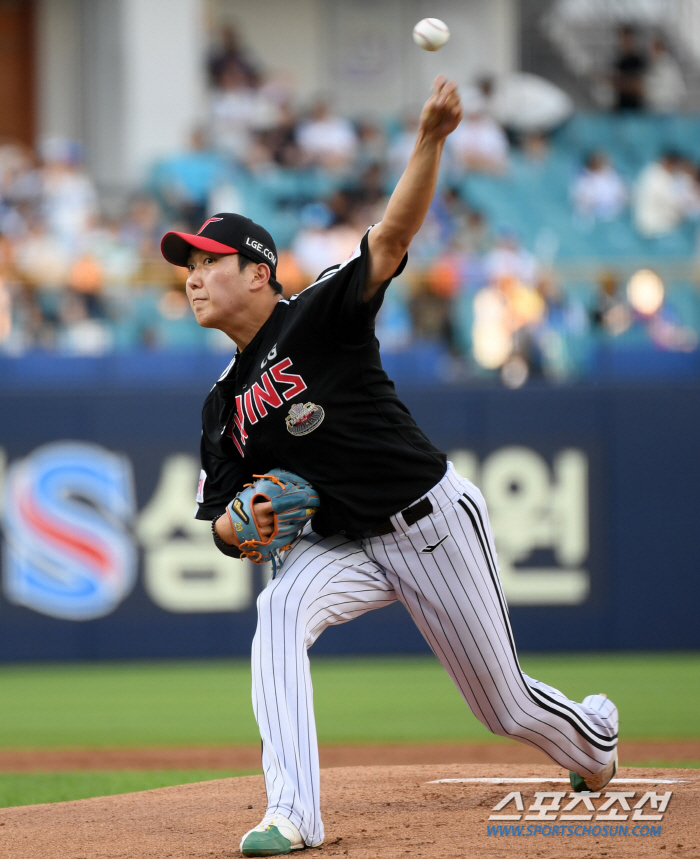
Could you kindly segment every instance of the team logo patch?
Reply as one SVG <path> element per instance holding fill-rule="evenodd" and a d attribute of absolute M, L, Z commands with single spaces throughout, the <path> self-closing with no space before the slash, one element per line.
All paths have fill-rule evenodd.
<path fill-rule="evenodd" d="M 303 404 L 293 404 L 290 409 L 289 413 L 285 419 L 288 431 L 293 435 L 300 436 L 306 435 L 316 429 L 323 422 L 325 415 L 324 409 L 320 406 L 310 402 Z"/>

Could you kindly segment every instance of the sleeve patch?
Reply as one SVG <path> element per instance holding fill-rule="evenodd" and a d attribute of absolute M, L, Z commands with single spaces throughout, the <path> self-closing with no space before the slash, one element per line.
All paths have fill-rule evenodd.
<path fill-rule="evenodd" d="M 360 241 L 353 251 L 348 257 L 343 264 L 343 266 L 353 260 L 357 258 L 361 255 L 361 243 Z"/>
<path fill-rule="evenodd" d="M 200 504 L 204 502 L 204 487 L 207 477 L 206 471 L 202 470 L 201 469 L 200 473 L 197 490 L 196 501 Z"/>

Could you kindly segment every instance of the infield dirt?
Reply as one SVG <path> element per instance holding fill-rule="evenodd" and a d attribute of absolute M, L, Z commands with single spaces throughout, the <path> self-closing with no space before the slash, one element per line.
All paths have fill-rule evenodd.
<path fill-rule="evenodd" d="M 238 747 L 152 748 L 130 749 L 74 749 L 0 750 L 0 772 L 53 772 L 77 770 L 229 769 L 234 770 L 261 770 L 260 745 Z M 426 765 L 455 763 L 472 764 L 533 764 L 550 762 L 544 752 L 524 744 L 513 742 L 494 743 L 358 745 L 321 745 L 320 750 L 321 767 Z M 681 766 L 700 759 L 700 740 L 622 740 L 619 745 L 620 761 L 643 765 L 652 762 Z"/>
<path fill-rule="evenodd" d="M 565 791 L 567 785 L 545 781 L 537 784 L 433 783 L 436 779 L 489 777 L 516 778 L 561 778 L 567 774 L 553 765 L 521 764 L 447 764 L 426 766 L 329 768 L 322 770 L 322 802 L 326 831 L 325 844 L 308 857 L 347 856 L 351 859 L 374 859 L 378 857 L 502 857 L 507 855 L 556 859 L 565 855 L 585 859 L 601 856 L 635 859 L 642 857 L 700 857 L 700 774 L 697 770 L 620 768 L 618 779 L 654 779 L 654 784 L 616 783 L 609 790 L 635 792 L 634 804 L 647 790 L 674 791 L 661 823 L 637 824 L 660 827 L 660 834 L 646 837 L 632 834 L 632 813 L 608 826 L 627 824 L 629 835 L 613 837 L 593 834 L 565 837 L 539 834 L 528 837 L 487 835 L 494 806 L 514 789 L 520 791 L 526 814 L 536 791 Z M 9 859 L 163 859 L 226 859 L 239 856 L 238 845 L 241 834 L 259 822 L 265 810 L 264 784 L 261 775 L 167 788 L 120 796 L 0 810 L 0 855 Z M 590 821 L 579 826 L 605 825 L 603 821 Z M 679 780 L 669 784 L 662 783 L 663 778 Z"/>

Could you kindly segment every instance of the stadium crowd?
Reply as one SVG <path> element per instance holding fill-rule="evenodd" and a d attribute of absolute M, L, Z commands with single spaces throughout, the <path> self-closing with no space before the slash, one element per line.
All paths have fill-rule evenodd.
<path fill-rule="evenodd" d="M 217 211 L 240 211 L 269 226 L 281 250 L 277 274 L 288 295 L 301 291 L 322 269 L 347 257 L 368 225 L 380 219 L 387 197 L 411 154 L 418 117 L 354 121 L 335 113 L 323 99 L 300 111 L 284 82 L 265 78 L 229 29 L 209 58 L 211 89 L 208 121 L 192 133 L 188 146 L 153 165 L 147 184 L 116 212 L 106 213 L 76 141 L 44 139 L 36 153 L 12 142 L 0 146 L 0 353 L 19 355 L 36 349 L 76 355 L 98 355 L 124 349 L 230 350 L 232 345 L 220 332 L 199 330 L 190 312 L 184 289 L 184 274 L 164 263 L 158 247 L 167 228 L 198 229 L 207 215 Z M 387 295 L 377 328 L 385 352 L 408 350 L 429 343 L 441 353 L 444 377 L 495 376 L 516 387 L 532 376 L 560 380 L 586 376 L 592 350 L 602 342 L 623 341 L 653 349 L 692 352 L 697 346 L 700 317 L 692 284 L 679 305 L 652 272 L 636 293 L 617 270 L 615 255 L 600 263 L 598 276 L 583 283 L 561 277 L 556 266 L 570 238 L 571 256 L 596 257 L 600 236 L 624 235 L 619 260 L 665 253 L 672 258 L 693 254 L 700 208 L 699 153 L 678 150 L 660 124 L 654 151 L 608 151 L 593 135 L 594 145 L 565 146 L 575 116 L 561 132 L 514 134 L 496 121 L 489 108 L 489 83 L 484 81 L 464 93 L 464 119 L 446 147 L 439 189 L 425 225 L 414 242 L 408 267 Z M 638 94 L 639 73 L 649 74 L 648 65 L 618 60 L 617 84 Z M 657 62 L 653 86 L 657 107 L 673 85 L 673 73 L 663 74 Z M 537 210 L 545 185 L 559 209 Z M 536 234 L 523 234 L 538 217 L 543 223 Z M 501 210 L 492 206 L 499 192 L 505 201 Z M 656 59 L 666 50 L 655 42 Z"/>

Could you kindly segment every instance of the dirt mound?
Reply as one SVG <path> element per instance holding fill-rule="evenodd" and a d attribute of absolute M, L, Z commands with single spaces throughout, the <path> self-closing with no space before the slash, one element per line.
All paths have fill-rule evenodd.
<path fill-rule="evenodd" d="M 333 768 L 322 771 L 323 808 L 327 841 L 309 857 L 332 855 L 361 859 L 415 856 L 426 857 L 471 856 L 501 858 L 509 852 L 522 856 L 630 857 L 700 857 L 700 773 L 694 770 L 621 768 L 618 779 L 652 779 L 652 783 L 615 782 L 608 791 L 628 794 L 606 811 L 598 810 L 607 798 L 590 799 L 593 821 L 560 821 L 564 804 L 570 802 L 566 784 L 555 781 L 513 782 L 517 778 L 562 779 L 566 774 L 552 765 L 503 765 L 447 764 L 426 766 Z M 265 792 L 261 775 L 168 788 L 121 796 L 0 810 L 0 855 L 9 859 L 178 859 L 239 857 L 238 844 L 241 834 L 259 821 L 265 809 Z M 659 821 L 633 821 L 634 805 L 649 791 L 673 794 Z M 557 812 L 541 812 L 557 819 L 526 821 L 536 791 L 567 792 Z M 498 813 L 493 807 L 512 792 L 518 792 L 524 809 L 519 812 L 516 798 Z M 500 778 L 504 783 L 472 782 L 435 783 L 438 779 Z M 520 821 L 488 821 L 496 813 L 520 816 Z M 641 813 L 655 814 L 648 802 Z M 573 813 L 586 815 L 586 808 L 580 805 Z M 519 836 L 511 827 L 522 826 Z M 540 806 L 553 800 L 541 798 Z"/>

